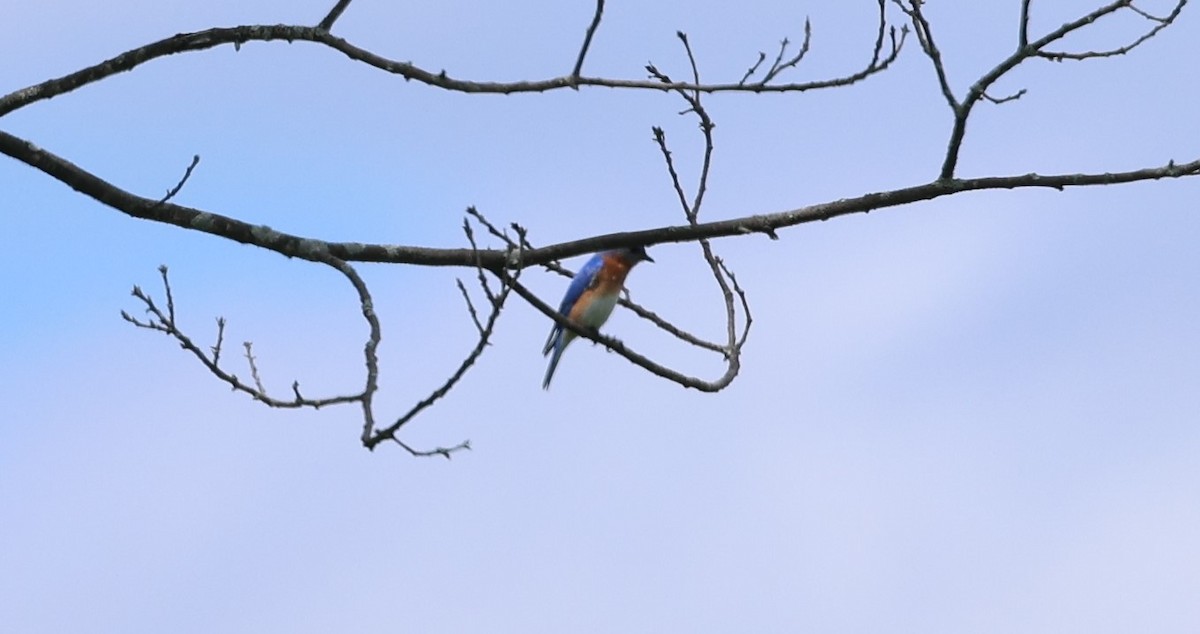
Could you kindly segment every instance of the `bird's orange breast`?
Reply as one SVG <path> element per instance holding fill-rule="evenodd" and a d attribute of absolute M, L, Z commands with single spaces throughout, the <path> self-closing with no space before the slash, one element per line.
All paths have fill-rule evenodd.
<path fill-rule="evenodd" d="M 597 275 L 597 282 L 595 292 L 602 294 L 619 293 L 622 289 L 625 280 L 633 265 L 616 255 L 605 255 L 603 265 Z"/>

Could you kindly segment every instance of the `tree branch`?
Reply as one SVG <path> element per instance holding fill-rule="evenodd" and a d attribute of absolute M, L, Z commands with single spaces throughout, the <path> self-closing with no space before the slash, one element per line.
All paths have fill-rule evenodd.
<path fill-rule="evenodd" d="M 748 215 L 731 219 L 598 235 L 524 251 L 519 266 L 541 266 L 555 261 L 607 249 L 693 241 L 703 238 L 731 237 L 755 233 L 770 235 L 779 229 L 851 214 L 879 210 L 971 191 L 1026 188 L 1068 188 L 1117 184 L 1200 175 L 1200 159 L 1188 162 L 1116 172 L 1039 175 L 1035 173 L 964 179 L 940 179 L 914 186 L 877 192 L 773 213 Z M 322 250 L 344 261 L 470 267 L 478 265 L 491 272 L 516 266 L 510 250 L 415 247 L 406 245 L 324 241 L 281 232 L 262 225 L 255 225 L 210 212 L 138 196 L 121 189 L 55 155 L 13 135 L 0 131 L 0 152 L 37 169 L 101 203 L 134 217 L 169 224 L 264 248 L 291 257 L 317 261 Z"/>
<path fill-rule="evenodd" d="M 370 449 L 390 439 L 415 456 L 442 456 L 448 458 L 455 451 L 471 448 L 468 440 L 451 447 L 440 447 L 430 450 L 418 450 L 396 438 L 397 430 L 446 393 L 478 358 L 486 345 L 508 292 L 506 287 L 493 302 L 493 310 L 486 327 L 480 334 L 480 342 L 452 377 L 429 397 L 421 401 L 396 422 L 382 430 L 376 430 L 373 398 L 378 389 L 379 372 L 377 350 L 382 337 L 380 322 L 374 311 L 373 299 L 365 283 L 351 265 L 327 254 L 322 262 L 343 274 L 356 290 L 364 320 L 368 323 L 369 331 L 364 350 L 366 371 L 363 390 L 356 393 L 316 399 L 306 398 L 301 394 L 298 382 L 292 384 L 293 400 L 284 400 L 270 396 L 261 377 L 251 341 L 244 342 L 243 346 L 253 385 L 247 384 L 220 366 L 220 356 L 224 338 L 225 320 L 219 317 L 217 342 L 206 354 L 177 325 L 173 296 L 166 265 L 159 268 L 167 301 L 167 311 L 161 310 L 151 296 L 135 286 L 131 294 L 141 301 L 151 318 L 143 320 L 121 311 L 122 318 L 137 327 L 160 332 L 175 339 L 217 378 L 230 385 L 233 390 L 245 393 L 268 407 L 285 409 L 306 408 L 318 409 L 327 406 L 354 403 L 361 404 L 363 419 L 362 443 Z"/>
<path fill-rule="evenodd" d="M 67 75 L 18 90 L 0 98 L 0 117 L 30 104 L 64 94 L 119 73 L 128 71 L 152 60 L 180 53 L 204 50 L 227 44 L 240 46 L 248 42 L 305 42 L 316 43 L 342 53 L 350 59 L 409 80 L 456 92 L 505 94 L 547 91 L 585 86 L 665 91 L 677 89 L 692 89 L 708 92 L 800 92 L 850 85 L 887 69 L 896 58 L 904 42 L 903 34 L 897 40 L 893 31 L 891 51 L 881 59 L 877 55 L 867 67 L 846 76 L 809 82 L 771 85 L 728 83 L 698 86 L 685 83 L 666 85 L 653 81 L 578 76 L 574 74 L 539 80 L 507 82 L 473 81 L 453 78 L 444 71 L 432 72 L 410 63 L 392 60 L 356 46 L 322 28 L 296 25 L 254 25 L 211 29 L 199 32 L 179 34 L 133 49 L 110 59 Z M 581 50 L 580 61 L 586 51 Z"/>
<path fill-rule="evenodd" d="M 174 302 L 166 266 L 159 267 L 165 294 L 168 299 L 167 313 L 162 311 L 150 295 L 146 294 L 140 287 L 134 286 L 131 294 L 141 302 L 150 318 L 145 320 L 136 318 L 125 311 L 121 311 L 122 318 L 137 327 L 160 332 L 176 340 L 182 348 L 190 353 L 215 376 L 236 391 L 244 393 L 270 407 L 288 409 L 307 407 L 317 409 L 328 406 L 362 401 L 363 393 L 314 399 L 304 398 L 297 394 L 293 400 L 282 400 L 271 397 L 263 386 L 247 342 L 247 356 L 255 385 L 246 384 L 235 375 L 226 371 L 219 365 L 225 322 L 223 318 L 218 318 L 218 340 L 216 346 L 210 349 L 211 354 L 202 350 L 179 327 L 174 314 Z"/>
<path fill-rule="evenodd" d="M 182 189 L 191 176 L 200 159 L 200 155 L 194 155 L 192 160 L 181 179 L 174 187 L 168 190 L 165 196 L 158 201 L 159 204 L 166 203 L 177 195 Z"/>
<path fill-rule="evenodd" d="M 491 305 L 491 310 L 485 323 L 480 324 L 470 299 L 460 281 L 459 286 L 467 300 L 469 311 L 478 329 L 478 337 L 475 345 L 452 374 L 436 389 L 388 426 L 373 434 L 367 434 L 364 429 L 363 444 L 372 451 L 379 443 L 392 440 L 415 456 L 440 455 L 449 459 L 452 451 L 471 448 L 468 440 L 452 448 L 440 448 L 430 451 L 416 451 L 395 437 L 400 428 L 446 395 L 476 362 L 490 343 L 498 318 L 513 287 L 520 275 L 520 267 L 513 276 L 501 275 L 501 290 L 494 295 L 488 286 L 483 268 L 477 265 L 480 284 Z M 475 244 L 470 227 L 465 224 L 464 230 L 474 250 Z M 515 254 L 516 261 L 520 262 L 522 254 L 519 248 Z"/>
<path fill-rule="evenodd" d="M 318 24 L 317 28 L 328 32 L 353 0 L 339 0 L 326 16 Z"/>
<path fill-rule="evenodd" d="M 922 50 L 930 60 L 935 71 L 942 94 L 950 107 L 957 115 L 961 107 L 950 85 L 940 51 L 934 42 L 931 27 L 921 10 L 924 0 L 908 0 L 907 4 L 901 0 L 893 0 L 910 19 Z"/>
<path fill-rule="evenodd" d="M 572 78 L 577 81 L 580 79 L 583 65 L 595 33 L 601 22 L 604 9 L 605 0 L 597 0 L 596 7 L 592 20 L 587 30 L 576 61 L 571 74 Z"/>
<path fill-rule="evenodd" d="M 694 50 L 684 32 L 678 32 L 690 69 L 687 81 L 677 81 L 651 64 L 646 67 L 649 78 L 629 79 L 582 76 L 583 68 L 604 14 L 605 0 L 598 0 L 570 74 L 545 79 L 509 82 L 469 81 L 390 59 L 359 47 L 328 32 L 353 0 L 338 0 L 317 26 L 273 25 L 241 26 L 180 34 L 141 46 L 96 65 L 0 96 L 0 116 L 133 69 L 154 59 L 231 44 L 236 48 L 248 42 L 309 42 L 341 53 L 356 63 L 452 92 L 501 94 L 537 92 L 588 86 L 660 91 L 680 96 L 688 106 L 680 115 L 695 116 L 705 143 L 694 192 L 684 187 L 662 128 L 652 129 L 686 222 L 680 225 L 594 236 L 537 248 L 529 242 L 525 228 L 515 223 L 503 231 L 471 207 L 462 227 L 470 248 L 445 249 L 406 245 L 331 242 L 298 236 L 173 202 L 200 162 L 197 154 L 177 184 L 158 199 L 133 194 L 22 138 L 0 131 L 0 151 L 109 207 L 133 217 L 202 232 L 328 266 L 338 271 L 353 286 L 368 331 L 363 350 L 365 372 L 361 392 L 315 399 L 304 397 L 294 381 L 290 400 L 269 395 L 250 341 L 243 344 L 252 382 L 246 383 L 221 366 L 226 322 L 218 317 L 215 345 L 203 350 L 178 326 L 175 301 L 165 265 L 160 270 L 165 296 L 165 310 L 137 286 L 132 290 L 148 317 L 121 315 L 129 323 L 170 336 L 220 380 L 270 407 L 293 408 L 359 403 L 363 419 L 361 441 L 369 450 L 389 440 L 415 456 L 443 456 L 471 447 L 469 441 L 428 450 L 415 449 L 397 437 L 400 429 L 451 391 L 490 345 L 500 313 L 514 291 L 555 323 L 618 354 L 654 374 L 688 388 L 715 393 L 731 383 L 740 370 L 740 355 L 753 321 L 746 292 L 710 242 L 716 238 L 761 233 L 776 240 L 780 229 L 854 213 L 885 209 L 971 191 L 1040 187 L 1064 189 L 1200 175 L 1200 160 L 1114 173 L 1030 174 L 965 179 L 955 176 L 968 120 L 977 102 L 1005 103 L 1023 97 L 1025 89 L 997 98 L 988 92 L 995 83 L 1027 59 L 1077 60 L 1124 55 L 1175 22 L 1187 0 L 1177 0 L 1172 12 L 1160 18 L 1133 5 L 1133 0 L 1116 0 L 1031 41 L 1031 0 L 1021 0 L 1016 50 L 974 82 L 960 99 L 956 94 L 921 0 L 891 0 L 904 12 L 936 74 L 940 90 L 955 117 L 939 177 L 931 182 L 783 211 L 701 223 L 700 218 L 713 165 L 715 125 L 702 100 L 717 92 L 799 92 L 851 85 L 889 68 L 905 43 L 909 27 L 888 27 L 887 0 L 879 0 L 878 28 L 870 61 L 856 73 L 805 83 L 771 83 L 801 62 L 810 49 L 812 26 L 806 18 L 803 42 L 794 54 L 786 37 L 768 68 L 764 52 L 736 83 L 703 83 Z M 620 303 L 682 341 L 724 355 L 726 371 L 713 381 L 690 376 L 659 364 L 627 348 L 622 342 L 593 330 L 579 328 L 524 287 L 518 279 L 528 266 L 541 266 L 567 276 L 572 273 L 558 263 L 561 259 L 608 249 L 695 241 L 722 296 L 726 324 L 724 343 L 711 342 L 686 332 L 623 295 Z M 485 318 L 462 280 L 455 280 L 477 334 L 476 343 L 444 382 L 382 429 L 372 403 L 378 388 L 381 329 L 371 293 L 351 262 L 473 267 L 488 312 Z M 1104 17 L 1128 9 L 1152 25 L 1131 43 L 1112 49 L 1071 53 L 1047 50 L 1050 45 Z M 502 243 L 503 249 L 479 247 L 470 217 Z"/>
<path fill-rule="evenodd" d="M 1161 31 L 1172 24 L 1180 14 L 1188 0 L 1178 0 L 1172 11 L 1165 17 L 1157 17 L 1138 8 L 1130 1 L 1115 4 L 1123 4 L 1117 9 L 1127 9 L 1156 25 L 1127 45 L 1108 50 L 1094 51 L 1085 51 L 1076 53 L 1064 52 L 1055 52 L 1039 50 L 1037 55 L 1046 59 L 1059 62 L 1067 60 L 1075 61 L 1116 56 L 1126 54 L 1155 36 Z"/>
<path fill-rule="evenodd" d="M 929 24 L 921 10 L 924 0 L 893 0 L 910 18 L 923 50 L 935 69 L 943 95 L 954 113 L 954 121 L 939 178 L 945 180 L 954 177 L 969 117 L 975 104 L 984 100 L 999 103 L 1015 100 L 1025 93 L 1024 88 L 1011 96 L 997 99 L 989 97 L 987 92 L 994 83 L 1027 59 L 1038 57 L 1059 61 L 1066 59 L 1083 59 L 1124 54 L 1149 39 L 1174 22 L 1188 0 L 1179 0 L 1168 17 L 1158 18 L 1132 6 L 1132 0 L 1116 0 L 1063 25 L 1033 42 L 1029 42 L 1030 0 L 1022 0 L 1018 31 L 1018 48 L 975 82 L 961 101 L 956 98 L 950 86 L 940 52 L 933 41 Z M 1046 47 L 1068 35 L 1122 9 L 1129 9 L 1157 24 L 1130 45 L 1108 51 L 1077 53 L 1054 53 L 1046 51 Z"/>

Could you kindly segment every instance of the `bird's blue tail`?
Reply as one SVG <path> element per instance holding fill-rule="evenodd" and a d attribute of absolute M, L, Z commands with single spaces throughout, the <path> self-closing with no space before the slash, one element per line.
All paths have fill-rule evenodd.
<path fill-rule="evenodd" d="M 548 389 L 564 349 L 563 341 L 561 337 L 555 343 L 543 381 L 543 389 Z"/>

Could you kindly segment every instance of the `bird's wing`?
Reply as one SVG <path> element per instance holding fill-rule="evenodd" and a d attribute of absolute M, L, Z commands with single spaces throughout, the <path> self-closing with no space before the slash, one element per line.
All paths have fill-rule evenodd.
<path fill-rule="evenodd" d="M 596 285 L 599 280 L 599 273 L 603 267 L 604 261 L 602 254 L 597 254 L 590 259 L 575 275 L 559 307 L 560 315 L 569 316 L 574 305 L 588 288 Z"/>
<path fill-rule="evenodd" d="M 559 314 L 569 317 L 573 308 L 587 289 L 596 286 L 599 281 L 599 273 L 603 267 L 604 261 L 602 254 L 596 254 L 576 273 L 564 296 L 559 308 Z M 554 349 L 557 338 L 562 329 L 556 322 L 552 328 L 543 349 L 543 355 L 547 355 Z"/>

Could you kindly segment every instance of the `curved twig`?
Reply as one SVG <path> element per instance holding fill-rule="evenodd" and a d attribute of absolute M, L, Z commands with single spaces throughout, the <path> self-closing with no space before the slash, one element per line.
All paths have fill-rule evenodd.
<path fill-rule="evenodd" d="M 331 29 L 334 24 L 353 0 L 339 0 L 336 4 L 320 22 L 317 28 L 327 31 Z"/>
<path fill-rule="evenodd" d="M 665 139 L 665 133 L 659 126 L 653 129 L 655 140 L 663 157 L 681 208 L 689 225 L 696 226 L 707 190 L 708 177 L 711 171 L 714 148 L 713 132 L 715 125 L 703 103 L 701 92 L 681 90 L 677 93 L 689 106 L 682 114 L 694 114 L 699 121 L 699 128 L 704 140 L 703 155 L 695 192 L 689 203 Z M 728 270 L 722 260 L 714 254 L 710 241 L 706 238 L 697 239 L 704 260 L 721 292 L 724 304 L 727 336 L 726 344 L 718 348 L 727 364 L 725 373 L 712 384 L 722 387 L 732 382 L 740 370 L 740 356 L 745 336 L 739 341 L 736 332 L 736 310 L 733 293 L 725 275 Z M 681 32 L 677 34 L 685 50 L 694 84 L 700 83 L 698 66 L 687 36 Z M 747 297 L 739 288 L 738 293 L 746 310 L 746 336 L 750 323 Z M 775 70 L 783 54 L 781 46 L 781 52 L 771 70 Z M 796 59 L 803 56 L 803 50 Z"/>
<path fill-rule="evenodd" d="M 590 48 L 593 38 L 601 22 L 605 4 L 605 0 L 597 0 L 596 7 L 592 20 L 587 30 L 573 69 L 571 75 L 577 82 L 580 79 L 583 65 Z"/>
<path fill-rule="evenodd" d="M 1142 10 L 1129 1 L 1118 9 L 1127 9 L 1156 25 L 1128 44 L 1116 48 L 1096 51 L 1086 51 L 1074 53 L 1068 52 L 1056 52 L 1040 50 L 1037 55 L 1052 61 L 1074 61 L 1110 57 L 1126 54 L 1155 36 L 1161 31 L 1172 24 L 1180 14 L 1188 0 L 1177 0 L 1177 4 L 1167 16 L 1159 17 Z"/>
<path fill-rule="evenodd" d="M 585 86 L 665 91 L 677 89 L 699 90 L 703 92 L 802 92 L 849 85 L 886 70 L 897 57 L 904 41 L 903 34 L 898 40 L 893 32 L 891 52 L 856 72 L 840 77 L 801 83 L 753 85 L 734 83 L 695 85 L 684 83 L 664 85 L 656 81 L 577 76 L 573 73 L 548 79 L 510 82 L 474 81 L 454 78 L 444 71 L 432 72 L 410 63 L 393 60 L 356 46 L 320 27 L 293 25 L 246 25 L 179 34 L 133 49 L 100 63 L 63 76 L 21 89 L 0 97 L 0 117 L 30 104 L 64 94 L 119 73 L 128 71 L 152 60 L 180 53 L 204 50 L 223 45 L 241 46 L 248 42 L 307 42 L 319 44 L 342 53 L 350 59 L 409 80 L 456 92 L 505 94 L 547 91 Z"/>
<path fill-rule="evenodd" d="M 520 276 L 519 269 L 513 276 L 501 278 L 500 292 L 493 292 L 490 288 L 483 268 L 476 265 L 480 285 L 491 306 L 487 319 L 481 323 L 469 296 L 460 281 L 459 286 L 467 303 L 469 313 L 477 329 L 478 337 L 475 345 L 451 375 L 437 388 L 389 425 L 370 435 L 364 435 L 363 442 L 368 449 L 372 449 L 382 442 L 393 441 L 415 456 L 439 455 L 450 459 L 452 452 L 462 449 L 470 449 L 469 440 L 449 448 L 439 448 L 429 451 L 417 451 L 399 440 L 396 435 L 399 429 L 446 395 L 478 360 L 490 342 L 498 319 L 515 282 Z M 476 245 L 469 223 L 464 222 L 464 231 L 474 250 Z M 521 258 L 521 250 L 518 246 L 514 256 L 518 262 Z"/>

